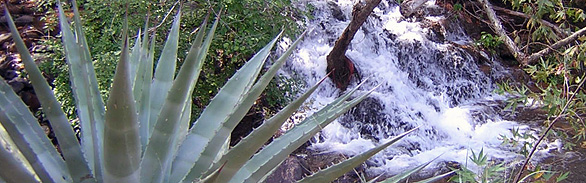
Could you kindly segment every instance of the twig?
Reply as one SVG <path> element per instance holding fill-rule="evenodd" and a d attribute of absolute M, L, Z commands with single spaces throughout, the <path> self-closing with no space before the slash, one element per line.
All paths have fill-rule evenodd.
<path fill-rule="evenodd" d="M 510 10 L 508 9 L 496 6 L 493 6 L 493 9 L 507 14 L 525 18 L 528 19 L 532 17 L 524 13 Z M 550 27 L 551 28 L 563 37 L 566 37 L 567 35 L 564 31 L 554 24 L 542 19 L 539 19 L 539 22 L 546 26 Z"/>
<path fill-rule="evenodd" d="M 162 26 L 162 25 L 166 20 L 171 13 L 172 13 L 176 6 L 176 5 L 181 1 L 177 0 L 173 5 L 171 8 L 160 22 L 157 26 L 152 27 L 148 29 L 148 32 L 152 32 L 161 26 Z"/>
<path fill-rule="evenodd" d="M 551 45 L 539 42 L 531 42 L 529 43 L 521 48 L 521 49 L 525 49 L 529 47 L 531 45 L 540 45 L 546 47 L 547 47 L 554 50 L 556 52 L 560 54 L 562 54 L 562 52 L 554 49 L 555 48 L 551 47 Z"/>
<path fill-rule="evenodd" d="M 514 182 L 518 182 L 520 179 L 522 175 L 524 169 L 527 165 L 537 148 L 541 142 L 553 127 L 553 126 L 561 117 L 566 115 L 562 115 L 567 109 L 569 105 L 569 104 L 575 96 L 578 91 L 584 83 L 586 79 L 583 79 L 569 99 L 564 106 L 555 119 L 551 122 L 546 130 L 543 135 L 542 134 L 536 143 L 533 147 L 520 169 L 517 175 L 514 180 Z"/>
<path fill-rule="evenodd" d="M 580 37 L 584 35 L 586 35 L 586 27 L 583 28 L 575 32 L 571 35 L 561 40 L 560 40 L 553 44 L 549 47 L 541 50 L 541 51 L 534 53 L 522 60 L 523 65 L 529 65 L 533 64 L 538 61 L 538 57 L 539 58 L 550 53 L 554 50 L 562 47 L 576 40 Z"/>

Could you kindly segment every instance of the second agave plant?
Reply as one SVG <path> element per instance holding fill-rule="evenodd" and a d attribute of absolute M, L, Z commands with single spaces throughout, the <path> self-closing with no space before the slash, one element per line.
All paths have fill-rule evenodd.
<path fill-rule="evenodd" d="M 42 109 L 53 126 L 61 151 L 57 152 L 43 132 L 32 114 L 4 80 L 0 80 L 0 122 L 15 143 L 2 143 L 0 150 L 1 169 L 13 171 L 0 171 L 0 181 L 15 182 L 26 180 L 33 182 L 200 182 L 260 182 L 291 153 L 340 115 L 363 100 L 370 92 L 364 92 L 350 100 L 356 89 L 349 91 L 258 151 L 264 144 L 319 86 L 314 86 L 252 132 L 234 147 L 228 147 L 230 133 L 245 115 L 300 41 L 295 41 L 291 46 L 262 76 L 258 77 L 271 50 L 280 37 L 280 34 L 256 54 L 226 83 L 194 123 L 190 121 L 192 93 L 208 51 L 221 13 L 208 29 L 207 17 L 202 24 L 180 70 L 176 71 L 181 11 L 177 12 L 160 57 L 154 67 L 154 35 L 149 35 L 146 24 L 144 31 L 139 31 L 133 47 L 129 47 L 127 22 L 125 25 L 121 53 L 108 100 L 104 103 L 99 93 L 91 55 L 81 26 L 82 22 L 75 1 L 73 1 L 73 27 L 67 20 L 63 8 L 59 5 L 59 20 L 77 111 L 81 127 L 81 144 L 77 139 L 71 126 L 48 84 L 35 64 L 7 10 L 5 14 L 27 72 L 42 105 Z M 372 156 L 410 133 L 413 129 L 360 155 L 301 180 L 307 182 L 329 182 L 342 175 Z M 17 158 L 20 152 L 24 158 Z"/>

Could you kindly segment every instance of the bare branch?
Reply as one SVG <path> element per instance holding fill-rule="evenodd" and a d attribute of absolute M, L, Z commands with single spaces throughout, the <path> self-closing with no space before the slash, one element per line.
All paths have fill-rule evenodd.
<path fill-rule="evenodd" d="M 524 13 L 510 10 L 508 9 L 496 6 L 493 6 L 494 10 L 507 14 L 515 16 L 522 17 L 528 19 L 532 17 Z M 556 25 L 545 20 L 541 19 L 540 18 L 540 23 L 546 26 L 551 28 L 561 37 L 565 37 L 567 36 L 566 32 L 561 29 Z"/>
<path fill-rule="evenodd" d="M 580 37 L 584 35 L 586 35 L 586 27 L 584 27 L 571 35 L 551 45 L 551 46 L 544 49 L 536 53 L 534 53 L 527 57 L 522 61 L 523 65 L 530 65 L 536 63 L 540 57 L 544 56 L 551 53 L 553 50 L 558 49 L 562 47 L 567 45 L 576 40 Z"/>

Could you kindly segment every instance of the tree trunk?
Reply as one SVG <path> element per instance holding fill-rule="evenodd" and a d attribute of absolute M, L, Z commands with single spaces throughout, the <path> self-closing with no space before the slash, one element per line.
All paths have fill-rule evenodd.
<path fill-rule="evenodd" d="M 368 0 L 365 6 L 360 3 L 360 2 L 355 5 L 352 12 L 352 19 L 350 23 L 341 35 L 337 40 L 332 50 L 327 57 L 327 72 L 331 74 L 329 76 L 340 90 L 345 90 L 349 84 L 353 74 L 355 73 L 354 63 L 345 55 L 347 49 L 353 38 L 358 30 L 366 20 L 373 10 L 382 0 Z"/>

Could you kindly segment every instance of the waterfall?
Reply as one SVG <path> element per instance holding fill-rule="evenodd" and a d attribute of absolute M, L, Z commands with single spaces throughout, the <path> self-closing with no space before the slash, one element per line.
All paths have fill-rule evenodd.
<path fill-rule="evenodd" d="M 442 10 L 432 1 L 423 4 L 427 11 L 424 17 L 402 17 L 398 4 L 392 1 L 382 1 L 355 36 L 346 54 L 359 69 L 362 80 L 368 79 L 358 91 L 365 92 L 380 85 L 366 100 L 322 130 L 309 148 L 324 152 L 334 151 L 353 156 L 419 125 L 420 129 L 377 155 L 369 161 L 370 171 L 382 173 L 396 173 L 424 163 L 440 156 L 435 162 L 458 162 L 464 166 L 472 149 L 478 153 L 482 148 L 493 160 L 510 162 L 523 160 L 523 156 L 517 153 L 518 147 L 502 146 L 498 135 L 512 136 L 510 130 L 518 127 L 522 131 L 531 130 L 528 126 L 511 121 L 502 120 L 499 116 L 500 111 L 499 102 L 507 98 L 494 94 L 496 82 L 506 71 L 496 63 L 492 63 L 488 71 L 479 70 L 480 61 L 464 48 L 473 42 L 456 23 L 446 24 L 448 18 L 441 14 Z M 315 9 L 312 19 L 306 21 L 311 30 L 292 58 L 281 71 L 293 78 L 302 80 L 310 87 L 326 75 L 326 56 L 332 48 L 335 41 L 349 23 L 353 4 L 357 1 L 348 0 L 328 1 L 302 1 Z M 328 78 L 312 98 L 306 116 L 316 111 L 342 94 Z M 355 81 L 349 88 L 354 88 L 359 81 Z M 438 29 L 432 26 L 443 23 Z"/>

